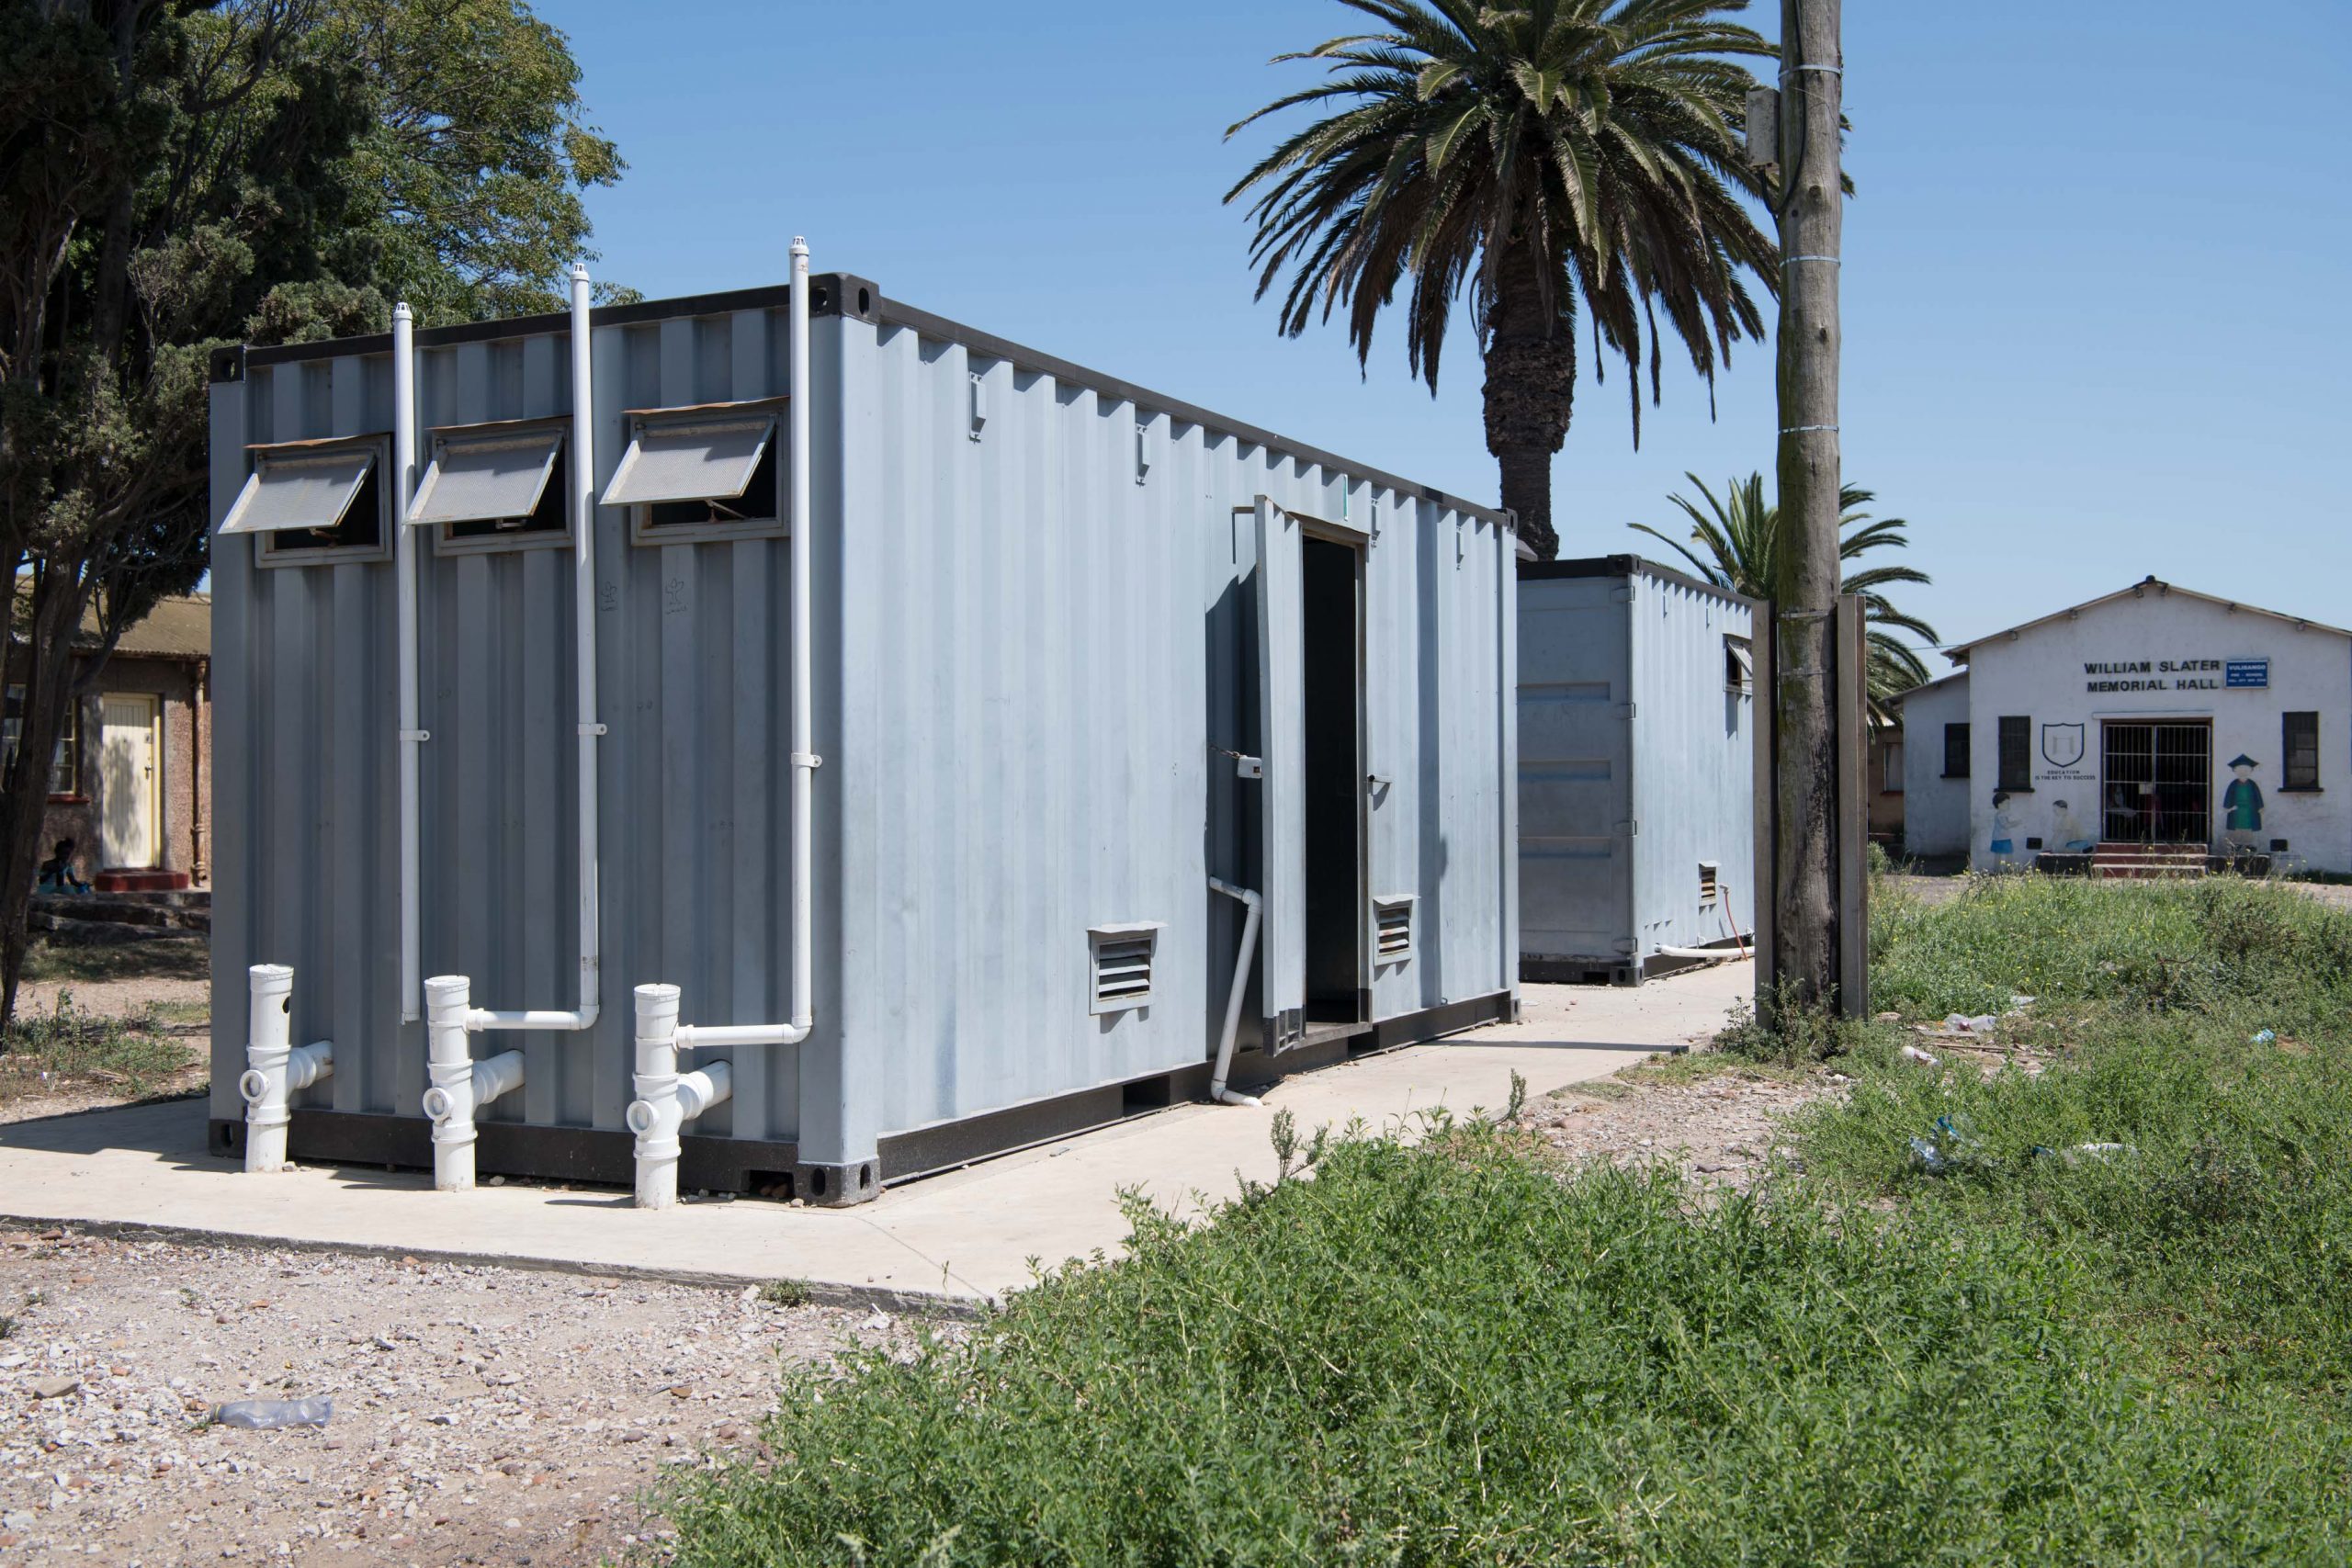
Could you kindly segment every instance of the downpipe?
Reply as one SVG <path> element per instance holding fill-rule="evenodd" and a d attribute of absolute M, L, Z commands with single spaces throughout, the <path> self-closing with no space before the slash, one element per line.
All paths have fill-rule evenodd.
<path fill-rule="evenodd" d="M 570 271 L 572 411 L 570 462 L 575 637 L 576 799 L 578 887 L 578 1004 L 574 1009 L 509 1010 L 467 1009 L 465 1028 L 469 1031 L 538 1031 L 579 1032 L 594 1030 L 600 1014 L 601 970 L 599 905 L 600 866 L 595 743 L 607 730 L 597 719 L 594 542 L 595 510 L 593 389 L 593 317 L 590 276 L 584 264 L 575 263 Z"/>
<path fill-rule="evenodd" d="M 249 967 L 248 1066 L 238 1083 L 246 1106 L 245 1171 L 266 1173 L 286 1169 L 291 1095 L 332 1076 L 333 1043 L 323 1041 L 299 1047 L 290 1045 L 290 998 L 294 971 L 288 965 L 264 964 Z"/>
<path fill-rule="evenodd" d="M 731 1097 L 731 1070 L 727 1060 L 716 1060 L 684 1075 L 677 1071 L 679 987 L 666 984 L 648 984 L 635 987 L 635 1100 L 626 1109 L 625 1123 L 635 1135 L 635 1204 L 641 1209 L 666 1209 L 676 1204 L 683 1126 Z"/>
<path fill-rule="evenodd" d="M 1215 891 L 1243 903 L 1246 912 L 1235 972 L 1210 1086 L 1210 1099 L 1218 1103 L 1256 1107 L 1261 1104 L 1261 1099 L 1229 1089 L 1227 1086 L 1236 1045 L 1238 1021 L 1244 1005 L 1246 989 L 1257 950 L 1262 899 L 1258 892 L 1235 886 L 1212 876 L 1208 883 Z"/>
<path fill-rule="evenodd" d="M 789 715 L 791 903 L 790 1020 L 786 1022 L 697 1026 L 676 1024 L 679 987 L 656 984 L 637 987 L 639 1101 L 630 1108 L 630 1126 L 637 1131 L 639 1105 L 646 1106 L 647 1129 L 639 1131 L 638 1188 L 639 1207 L 667 1207 L 675 1201 L 676 1128 L 731 1092 L 726 1063 L 713 1063 L 707 1076 L 675 1074 L 675 1052 L 687 1049 L 752 1048 L 800 1043 L 813 1030 L 813 775 L 822 762 L 813 745 L 809 336 L 809 252 L 804 239 L 795 237 L 791 250 L 788 410 L 788 617 L 792 640 Z M 643 1083 L 668 1077 L 677 1080 L 681 1095 L 711 1095 L 695 1109 L 673 1111 L 664 1091 L 649 1095 Z M 649 1157 L 656 1167 L 649 1185 Z"/>
<path fill-rule="evenodd" d="M 402 1024 L 416 1022 L 422 1015 L 421 847 L 421 747 L 430 739 L 420 719 L 420 647 L 416 545 L 408 513 L 413 502 L 416 450 L 413 324 L 411 308 L 402 300 L 394 307 L 392 350 L 395 515 L 394 547 L 398 657 L 397 728 L 400 744 L 398 778 L 400 939 L 400 1014 Z"/>
<path fill-rule="evenodd" d="M 469 979 L 460 975 L 433 977 L 424 981 L 429 1086 L 423 1099 L 423 1111 L 430 1121 L 436 1190 L 465 1191 L 475 1187 L 477 1120 L 481 1109 L 522 1085 L 525 1075 L 523 1053 L 513 1049 L 476 1063 L 471 1055 L 472 1019 L 480 1014 L 469 1007 Z"/>

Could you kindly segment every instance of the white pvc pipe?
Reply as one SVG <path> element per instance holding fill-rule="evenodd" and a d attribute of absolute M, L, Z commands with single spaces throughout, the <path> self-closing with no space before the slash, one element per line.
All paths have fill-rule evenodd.
<path fill-rule="evenodd" d="M 414 1022 L 421 1015 L 421 745 L 429 738 L 420 727 L 418 612 L 414 536 L 407 520 L 412 500 L 416 448 L 413 363 L 413 323 L 410 307 L 403 301 L 395 305 L 392 329 L 393 434 L 394 538 L 398 655 L 400 964 L 399 989 L 401 1022 Z"/>
<path fill-rule="evenodd" d="M 1260 894 L 1212 877 L 1208 880 L 1213 890 L 1241 902 L 1247 910 L 1210 1089 L 1211 1099 L 1220 1103 L 1256 1106 L 1262 1102 L 1257 1098 L 1227 1089 L 1227 1084 L 1236 1046 L 1238 1021 L 1256 951 L 1262 901 Z"/>
<path fill-rule="evenodd" d="M 524 1058 L 520 1051 L 509 1051 L 477 1064 L 472 1058 L 469 1025 L 469 978 L 461 975 L 429 977 L 424 983 L 429 1086 L 422 1108 L 432 1122 L 435 1189 L 452 1191 L 470 1190 L 475 1184 L 476 1119 L 480 1109 L 524 1082 Z"/>
<path fill-rule="evenodd" d="M 257 964 L 249 968 L 248 1066 L 238 1085 L 246 1104 L 245 1169 L 249 1172 L 272 1172 L 286 1168 L 290 1095 L 332 1075 L 333 1044 L 327 1041 L 299 1047 L 290 1046 L 290 998 L 293 973 L 288 965 Z"/>
<path fill-rule="evenodd" d="M 750 1047 L 798 1043 L 813 1028 L 813 877 L 812 856 L 813 773 L 822 761 L 813 750 L 811 588 L 810 407 L 808 251 L 805 239 L 796 236 L 791 248 L 788 429 L 789 504 L 789 617 L 792 640 L 790 705 L 791 988 L 789 1022 L 718 1026 L 676 1026 L 676 1047 Z"/>
<path fill-rule="evenodd" d="M 635 1135 L 636 1206 L 661 1210 L 676 1204 L 682 1125 L 731 1097 L 731 1071 L 726 1060 L 710 1062 L 695 1071 L 681 1074 L 677 1069 L 679 988 L 674 985 L 647 984 L 635 990 L 636 1056 L 633 1087 L 637 1098 L 628 1108 L 624 1122 Z"/>
<path fill-rule="evenodd" d="M 579 971 L 575 1010 L 467 1010 L 464 1027 L 473 1031 L 503 1030 L 582 1032 L 593 1029 L 600 1013 L 599 846 L 596 739 L 606 732 L 597 718 L 594 539 L 595 513 L 591 285 L 585 264 L 575 263 L 571 269 L 571 450 L 569 466 L 571 491 L 575 639 L 576 787 Z"/>

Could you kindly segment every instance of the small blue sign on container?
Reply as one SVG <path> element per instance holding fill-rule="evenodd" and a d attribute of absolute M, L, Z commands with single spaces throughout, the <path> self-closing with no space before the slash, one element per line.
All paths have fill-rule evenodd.
<path fill-rule="evenodd" d="M 2267 688 L 2269 683 L 2269 662 L 2267 659 L 2225 660 L 2225 688 Z"/>

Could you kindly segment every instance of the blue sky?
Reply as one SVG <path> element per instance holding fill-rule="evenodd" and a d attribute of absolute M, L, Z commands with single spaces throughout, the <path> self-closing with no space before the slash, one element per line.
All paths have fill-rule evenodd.
<path fill-rule="evenodd" d="M 2279 0 L 2267 6 L 1860 0 L 1847 6 L 1849 166 L 1861 191 L 1847 210 L 1843 432 L 1846 473 L 1913 525 L 1913 559 L 1937 579 L 1908 602 L 1953 640 L 2116 589 L 2147 573 L 2336 625 L 2352 624 L 2352 527 L 2340 466 L 2352 385 L 2339 299 L 2352 283 L 2352 184 L 2340 110 L 2352 97 L 2352 7 L 2340 0 Z M 859 271 L 906 301 L 1477 500 L 1497 494 L 1479 414 L 1480 366 L 1467 334 L 1451 344 L 1436 399 L 1408 377 L 1399 333 L 1382 338 L 1365 377 L 1336 328 L 1286 341 L 1253 295 L 1243 217 L 1219 200 L 1268 136 L 1223 141 L 1223 128 L 1315 70 L 1266 60 L 1350 28 L 1333 0 L 1209 0 L 1159 6 L 1059 1 L 621 5 L 615 0 L 541 0 L 540 12 L 570 33 L 594 116 L 632 164 L 620 186 L 592 195 L 601 275 L 660 296 L 781 280 L 792 233 L 808 234 L 818 267 Z M 1622 377 L 1582 385 L 1554 484 L 1564 554 L 1639 548 L 1628 521 L 1672 522 L 1666 496 L 1693 469 L 1710 482 L 1772 464 L 1772 355 L 1762 343 L 1738 354 L 1710 412 L 1704 386 L 1672 375 L 1633 449 Z M 1774 33 L 1777 4 L 1754 13 Z"/>

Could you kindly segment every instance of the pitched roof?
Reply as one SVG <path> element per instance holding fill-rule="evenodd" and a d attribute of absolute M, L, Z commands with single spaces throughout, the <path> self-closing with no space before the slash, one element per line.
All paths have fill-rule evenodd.
<path fill-rule="evenodd" d="M 1947 657 L 1954 663 L 1965 665 L 1969 652 L 1977 645 L 2017 635 L 2129 596 L 2143 598 L 2151 588 L 2161 597 L 2176 594 L 2233 611 L 2244 611 L 2283 622 L 2301 629 L 2312 629 L 2352 638 L 2351 630 L 2223 598 L 2167 582 L 2151 575 L 2128 587 L 2036 618 L 1946 649 Z"/>
<path fill-rule="evenodd" d="M 209 593 L 167 596 L 157 603 L 145 617 L 124 632 L 114 651 L 119 656 L 187 660 L 209 659 L 211 600 Z M 76 652 L 96 649 L 99 636 L 99 619 L 96 604 L 86 607 L 74 642 Z M 29 584 L 20 576 L 17 584 L 18 627 L 29 592 Z"/>
<path fill-rule="evenodd" d="M 124 632 L 116 648 L 117 655 L 176 658 L 209 658 L 211 598 L 207 593 L 164 598 L 143 619 Z M 95 611 L 85 616 L 84 633 L 95 637 L 96 626 Z"/>
<path fill-rule="evenodd" d="M 1897 705 L 1912 695 L 1943 686 L 1949 683 L 1967 679 L 1970 672 L 1965 667 L 1895 694 L 1885 699 L 1891 705 Z"/>

